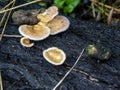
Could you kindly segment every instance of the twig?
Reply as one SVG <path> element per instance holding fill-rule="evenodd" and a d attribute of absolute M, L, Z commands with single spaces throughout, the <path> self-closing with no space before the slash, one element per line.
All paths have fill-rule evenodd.
<path fill-rule="evenodd" d="M 13 38 L 11 37 L 20 38 L 23 36 L 19 35 L 7 35 L 5 34 L 2 36 L 6 37 L 10 37 Z M 1 38 L 1 34 L 0 36 Z"/>
<path fill-rule="evenodd" d="M 2 18 L 0 22 L 0 26 L 1 26 L 7 14 L 7 13 L 6 11 L 2 17 Z"/>
<path fill-rule="evenodd" d="M 7 12 L 5 12 L 0 22 L 0 26 L 1 26 L 7 14 Z M 12 1 L 5 6 L 5 7 L 0 10 L 1 11 L 9 7 L 15 0 L 12 0 Z"/>
<path fill-rule="evenodd" d="M 74 64 L 70 69 L 63 77 L 55 86 L 52 90 L 56 90 L 57 88 L 63 81 L 69 74 L 73 69 L 76 65 L 80 59 L 84 51 L 84 49 L 83 49 L 80 54 L 75 63 Z"/>
<path fill-rule="evenodd" d="M 6 21 L 1 34 L 0 41 L 2 40 L 2 37 L 4 33 L 9 19 L 11 12 L 12 11 L 9 11 Z M 17 0 L 15 0 L 12 5 L 11 7 L 13 7 L 16 1 Z"/>
<path fill-rule="evenodd" d="M 4 7 L 0 10 L 1 11 L 5 9 L 11 5 L 15 0 L 13 0 Z"/>
<path fill-rule="evenodd" d="M 32 1 L 28 3 L 22 4 L 15 7 L 10 8 L 2 11 L 0 11 L 0 14 L 6 12 L 16 9 L 22 7 L 35 3 L 40 2 L 38 1 L 43 1 L 41 0 L 35 0 L 33 1 Z"/>
<path fill-rule="evenodd" d="M 0 90 L 3 90 L 2 80 L 1 71 L 0 72 Z"/>

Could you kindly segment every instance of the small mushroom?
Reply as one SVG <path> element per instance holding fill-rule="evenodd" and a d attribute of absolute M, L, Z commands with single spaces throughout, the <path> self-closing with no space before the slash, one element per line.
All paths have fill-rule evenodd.
<path fill-rule="evenodd" d="M 48 49 L 43 51 L 43 57 L 50 63 L 54 65 L 59 65 L 63 64 L 66 58 L 66 55 L 63 50 L 60 49 L 56 47 L 50 47 L 52 48 L 48 48 Z"/>
<path fill-rule="evenodd" d="M 14 12 L 12 16 L 12 19 L 14 23 L 19 25 L 23 24 L 27 24 L 32 25 L 36 24 L 40 21 L 37 19 L 37 16 L 40 11 L 41 10 L 34 9 L 32 10 L 19 10 Z"/>
<path fill-rule="evenodd" d="M 47 23 L 47 25 L 51 30 L 50 34 L 53 35 L 66 31 L 69 27 L 70 23 L 68 19 L 64 16 L 56 16 L 54 19 Z"/>
<path fill-rule="evenodd" d="M 37 41 L 42 40 L 46 38 L 50 35 L 50 28 L 49 28 L 43 24 L 41 23 L 38 24 L 33 26 L 31 25 L 21 25 L 19 28 L 19 30 L 20 34 L 24 36 L 25 37 L 30 38 L 28 39 L 33 40 Z"/>
<path fill-rule="evenodd" d="M 25 47 L 32 47 L 34 44 L 35 43 L 31 43 L 29 39 L 25 37 L 22 37 L 20 40 L 21 45 Z"/>
<path fill-rule="evenodd" d="M 41 14 L 41 13 L 37 15 L 37 18 L 42 22 L 46 23 L 50 21 L 57 15 L 58 15 L 58 8 L 56 6 L 52 6 L 48 8 L 48 10 L 47 8 L 45 12 Z"/>

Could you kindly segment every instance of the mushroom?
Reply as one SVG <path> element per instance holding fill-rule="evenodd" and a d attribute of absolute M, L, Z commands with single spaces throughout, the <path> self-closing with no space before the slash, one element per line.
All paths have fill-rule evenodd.
<path fill-rule="evenodd" d="M 20 34 L 24 36 L 25 37 L 29 38 L 31 40 L 36 40 L 34 41 L 42 40 L 46 38 L 50 35 L 50 28 L 49 28 L 43 24 L 41 23 L 38 24 L 33 26 L 31 25 L 21 25 L 19 28 L 19 30 Z"/>
<path fill-rule="evenodd" d="M 47 23 L 47 25 L 51 30 L 50 34 L 53 35 L 57 34 L 61 32 L 63 32 L 67 30 L 70 24 L 69 20 L 64 16 L 56 16 L 54 19 Z"/>
<path fill-rule="evenodd" d="M 21 45 L 25 47 L 32 47 L 34 44 L 35 43 L 31 43 L 29 39 L 25 37 L 22 37 L 20 40 Z"/>
<path fill-rule="evenodd" d="M 37 17 L 37 16 L 40 11 L 41 10 L 33 9 L 31 10 L 19 10 L 14 12 L 12 16 L 12 21 L 13 19 L 14 23 L 19 25 L 24 24 L 28 24 L 33 25 L 38 23 L 39 21 Z"/>
<path fill-rule="evenodd" d="M 50 21 L 57 15 L 58 15 L 58 8 L 56 6 L 52 6 L 48 8 L 48 10 L 47 8 L 45 12 L 41 14 L 41 13 L 37 15 L 37 18 L 42 22 L 46 23 Z"/>
<path fill-rule="evenodd" d="M 52 48 L 48 48 L 48 49 L 43 51 L 43 57 L 50 63 L 54 65 L 59 65 L 63 64 L 66 58 L 66 55 L 63 50 L 60 49 L 56 47 L 50 47 Z"/>

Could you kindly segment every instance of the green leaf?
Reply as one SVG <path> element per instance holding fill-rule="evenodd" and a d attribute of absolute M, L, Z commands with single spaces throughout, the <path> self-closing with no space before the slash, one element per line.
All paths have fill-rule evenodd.
<path fill-rule="evenodd" d="M 70 5 L 74 5 L 72 6 L 75 7 L 80 3 L 80 0 L 66 0 L 66 4 L 68 5 L 72 4 Z"/>
<path fill-rule="evenodd" d="M 59 8 L 63 8 L 63 6 L 65 2 L 65 0 L 54 0 L 54 5 L 58 7 Z"/>
<path fill-rule="evenodd" d="M 79 4 L 81 0 L 54 0 L 54 5 L 61 9 L 62 11 L 63 9 L 63 11 L 67 16 L 68 12 L 69 14 L 72 13 L 76 6 L 78 6 L 78 4 Z"/>
<path fill-rule="evenodd" d="M 69 6 L 64 7 L 64 13 L 71 13 L 74 9 L 72 5 L 67 5 Z"/>
<path fill-rule="evenodd" d="M 66 0 L 66 4 L 67 4 L 64 8 L 64 13 L 72 13 L 76 6 L 79 4 L 80 0 Z"/>

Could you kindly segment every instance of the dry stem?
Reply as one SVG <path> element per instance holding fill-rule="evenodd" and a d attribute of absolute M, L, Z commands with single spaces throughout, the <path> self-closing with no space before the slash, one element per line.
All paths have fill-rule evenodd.
<path fill-rule="evenodd" d="M 6 21 L 1 34 L 0 41 L 2 40 L 2 37 L 4 33 L 9 19 L 11 12 L 12 11 L 9 11 Z M 14 1 L 11 7 L 13 7 L 16 1 L 17 0 L 14 0 Z"/>
<path fill-rule="evenodd" d="M 0 10 L 1 11 L 8 8 L 15 0 L 12 0 L 12 1 L 5 6 L 5 7 Z M 5 12 L 0 22 L 0 26 L 1 26 L 7 14 L 7 12 Z"/>
<path fill-rule="evenodd" d="M 83 49 L 80 54 L 76 61 L 72 67 L 70 69 L 63 77 L 55 86 L 52 90 L 56 90 L 57 88 L 63 81 L 69 74 L 74 68 L 80 59 L 84 51 L 84 49 Z"/>
<path fill-rule="evenodd" d="M 6 12 L 16 9 L 22 7 L 35 3 L 40 2 L 38 1 L 43 1 L 41 0 L 34 0 L 34 1 L 23 4 L 19 5 L 15 7 L 10 8 L 2 11 L 0 11 L 0 14 Z"/>
<path fill-rule="evenodd" d="M 1 71 L 0 72 L 0 90 L 3 90 L 2 80 Z"/>
<path fill-rule="evenodd" d="M 0 10 L 1 11 L 9 7 L 15 0 L 13 0 L 4 7 Z"/>
<path fill-rule="evenodd" d="M 104 4 L 95 0 L 89 0 L 93 3 L 97 3 L 102 6 L 106 6 L 105 7 L 110 9 L 111 10 L 112 9 L 117 12 L 120 12 L 120 9 L 115 8 L 111 6 Z"/>
<path fill-rule="evenodd" d="M 6 11 L 2 17 L 2 18 L 0 22 L 0 26 L 1 26 L 7 14 L 7 13 Z"/>
<path fill-rule="evenodd" d="M 5 37 L 9 37 L 20 38 L 23 36 L 19 35 L 8 35 L 4 34 L 3 36 Z M 1 38 L 1 34 L 0 36 Z"/>

